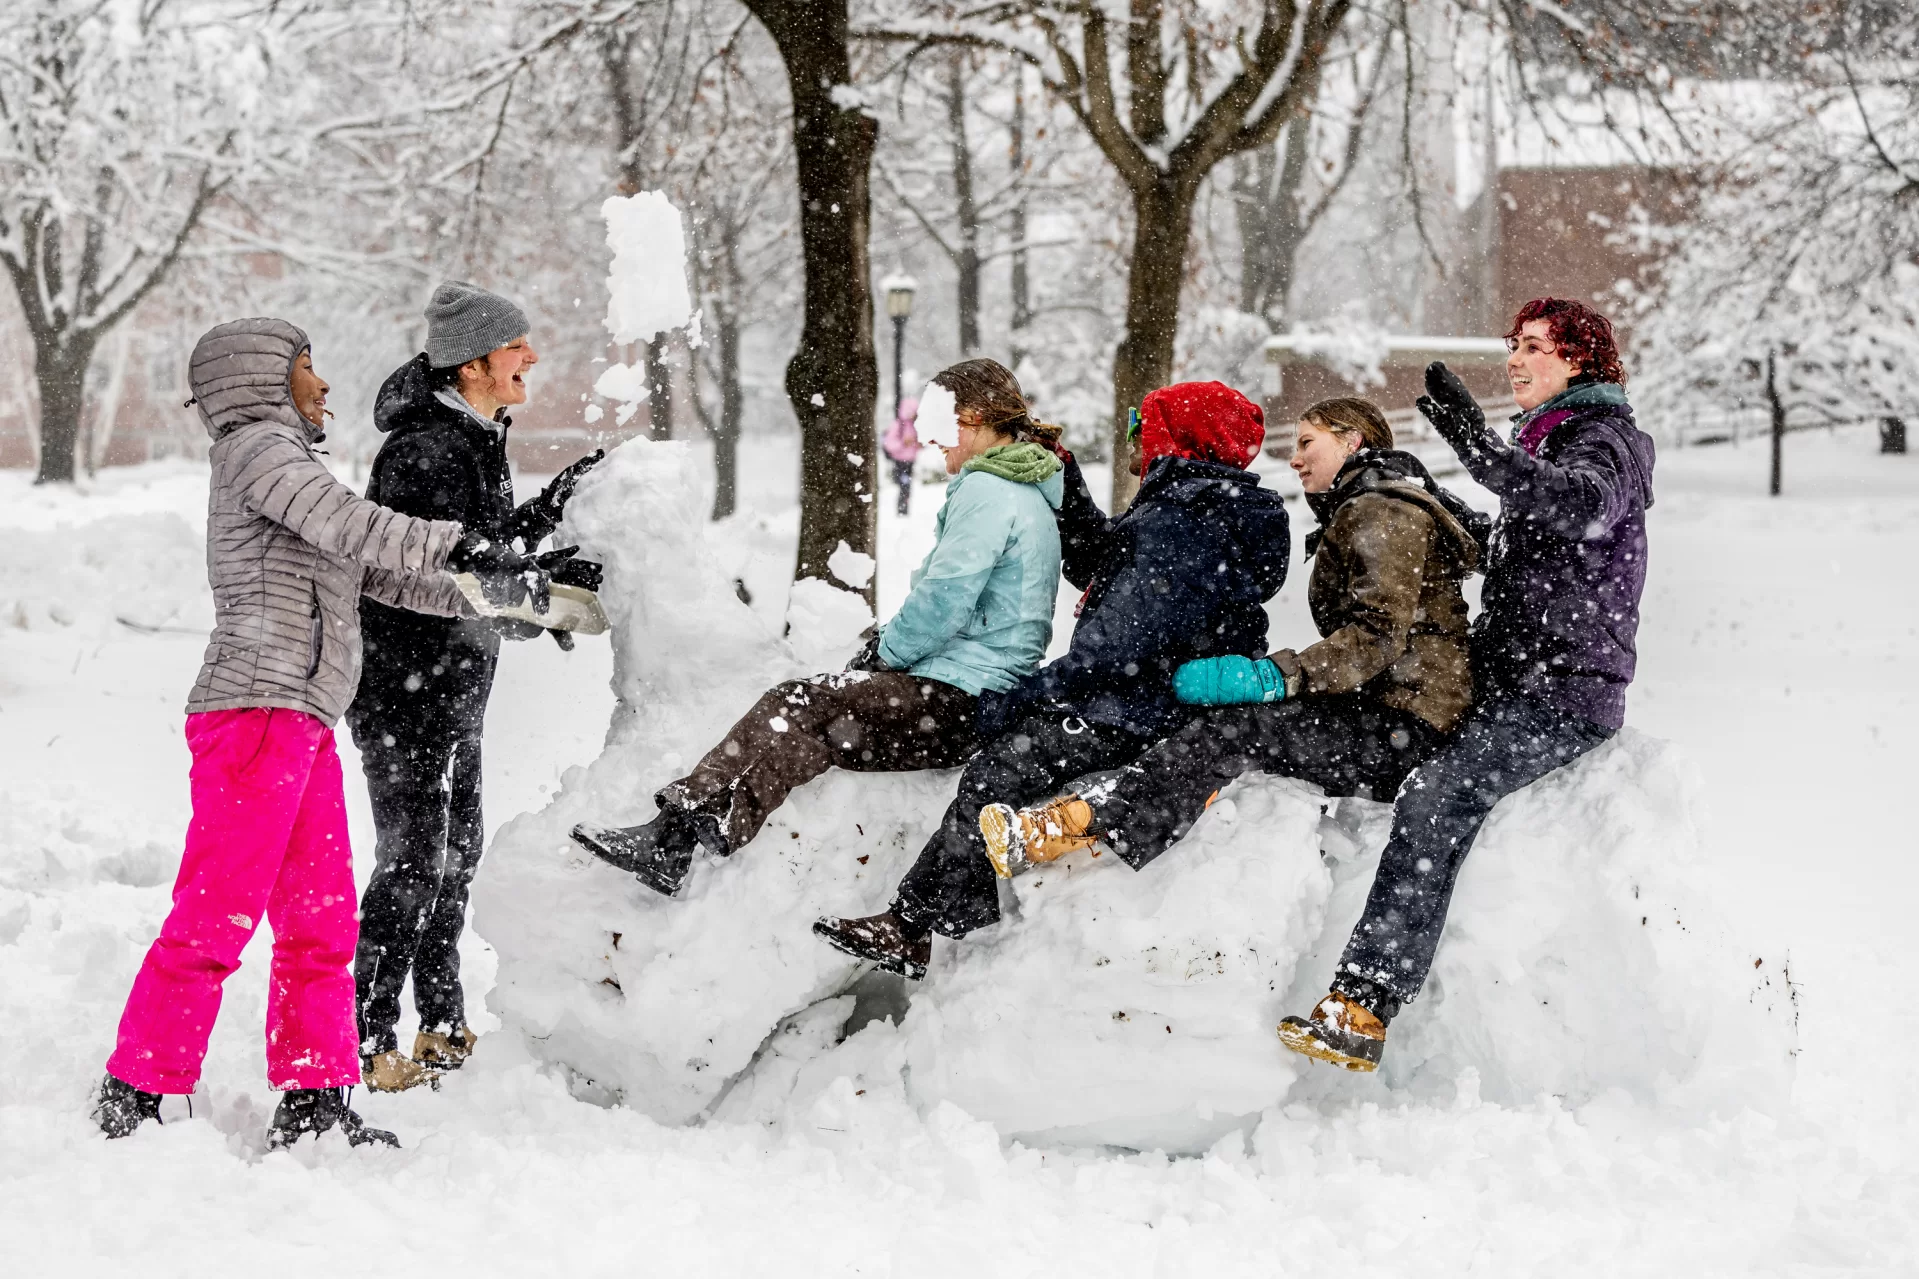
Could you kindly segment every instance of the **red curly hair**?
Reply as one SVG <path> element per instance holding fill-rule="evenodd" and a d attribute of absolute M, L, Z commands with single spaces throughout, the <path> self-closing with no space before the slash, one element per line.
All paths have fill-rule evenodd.
<path fill-rule="evenodd" d="M 1506 337 L 1509 343 L 1517 339 L 1526 323 L 1543 320 L 1550 337 L 1564 359 L 1578 366 L 1581 373 L 1599 381 L 1623 385 L 1628 380 L 1620 358 L 1612 324 L 1607 318 L 1579 301 L 1559 298 L 1540 298 L 1528 302 L 1520 308 Z"/>

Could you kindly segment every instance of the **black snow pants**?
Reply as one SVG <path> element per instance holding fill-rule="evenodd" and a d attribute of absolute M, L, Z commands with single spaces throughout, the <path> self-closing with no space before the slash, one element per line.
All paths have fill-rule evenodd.
<path fill-rule="evenodd" d="M 1116 780 L 1081 795 L 1094 809 L 1095 827 L 1130 866 L 1141 869 L 1187 833 L 1217 792 L 1245 773 L 1258 772 L 1297 778 L 1322 786 L 1329 795 L 1388 799 L 1418 764 L 1430 757 L 1447 739 L 1421 717 L 1355 694 L 1338 694 L 1265 704 L 1216 707 L 1197 712 L 1180 729 L 1120 771 Z"/>
<path fill-rule="evenodd" d="M 401 990 L 410 972 L 421 1030 L 445 1032 L 460 1028 L 466 1020 L 458 947 L 464 926 L 470 886 L 479 866 L 485 840 L 481 804 L 481 741 L 478 733 L 426 735 L 410 739 L 350 717 L 349 723 L 362 756 L 376 827 L 375 869 L 362 896 L 360 933 L 355 959 L 356 1004 L 363 1057 L 395 1049 Z"/>
<path fill-rule="evenodd" d="M 1361 918 L 1342 956 L 1334 985 L 1347 975 L 1377 985 L 1403 1004 L 1416 998 L 1430 970 L 1460 868 L 1487 816 L 1499 801 L 1604 744 L 1616 731 L 1531 699 L 1506 693 L 1475 704 L 1455 737 L 1412 774 L 1397 797 L 1392 830 Z"/>
<path fill-rule="evenodd" d="M 1007 803 L 1016 807 L 1053 796 L 1061 785 L 1085 774 L 1118 767 L 1135 759 L 1152 740 L 1118 728 L 1092 723 L 1071 715 L 1044 713 L 1030 715 L 980 749 L 964 769 L 957 792 L 938 828 L 902 881 L 891 910 L 914 932 L 935 931 L 956 939 L 999 920 L 997 885 L 978 825 L 980 810 L 990 803 Z"/>

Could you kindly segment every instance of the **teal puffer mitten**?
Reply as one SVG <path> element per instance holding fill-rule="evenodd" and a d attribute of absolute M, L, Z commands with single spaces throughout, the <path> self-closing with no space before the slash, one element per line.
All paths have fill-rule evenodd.
<path fill-rule="evenodd" d="M 1180 703 L 1195 705 L 1232 705 L 1282 701 L 1286 694 L 1285 679 L 1276 664 L 1268 658 L 1251 659 L 1238 654 L 1187 661 L 1174 672 L 1173 687 Z"/>

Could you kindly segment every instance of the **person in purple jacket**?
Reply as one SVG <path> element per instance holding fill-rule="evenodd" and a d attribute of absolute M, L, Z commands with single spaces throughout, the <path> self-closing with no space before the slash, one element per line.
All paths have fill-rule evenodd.
<path fill-rule="evenodd" d="M 1278 1031 L 1287 1048 L 1358 1071 L 1373 1071 L 1381 1058 L 1388 1022 L 1418 994 L 1430 969 L 1460 867 L 1496 802 L 1602 745 L 1623 725 L 1625 690 L 1635 672 L 1638 613 L 1648 562 L 1645 512 L 1652 502 L 1653 442 L 1635 424 L 1611 323 L 1578 301 L 1548 298 L 1526 303 L 1507 335 L 1507 372 L 1519 408 L 1509 441 L 1494 435 L 1469 391 L 1442 362 L 1430 365 L 1419 407 L 1479 483 L 1502 499 L 1470 647 L 1476 701 L 1456 737 L 1409 777 L 1396 798 L 1393 827 L 1365 907 L 1337 967 L 1330 993 L 1305 1017 L 1286 1017 Z"/>

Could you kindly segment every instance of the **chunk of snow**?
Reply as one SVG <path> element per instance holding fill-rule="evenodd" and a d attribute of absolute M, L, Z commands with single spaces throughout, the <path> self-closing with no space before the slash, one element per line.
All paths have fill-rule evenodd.
<path fill-rule="evenodd" d="M 590 425 L 599 422 L 604 415 L 602 408 L 595 404 L 587 404 L 583 410 L 583 420 Z"/>
<path fill-rule="evenodd" d="M 808 577 L 794 582 L 788 605 L 788 639 L 798 660 L 823 671 L 842 665 L 859 647 L 861 634 L 873 624 L 873 613 L 861 595 L 840 589 L 824 579 Z"/>
<path fill-rule="evenodd" d="M 949 448 L 957 445 L 958 428 L 956 398 L 951 390 L 930 381 L 921 393 L 915 426 L 918 437 L 923 443 L 941 445 Z"/>
<path fill-rule="evenodd" d="M 833 577 L 851 589 L 863 591 L 872 579 L 877 567 L 877 561 L 870 555 L 853 550 L 845 540 L 841 540 L 827 561 L 828 568 Z"/>
<path fill-rule="evenodd" d="M 606 243 L 614 252 L 608 278 L 609 300 L 605 323 L 615 343 L 623 344 L 653 340 L 664 330 L 685 326 L 694 310 L 685 274 L 686 250 L 681 214 L 662 192 L 642 192 L 629 197 L 609 197 L 600 208 L 607 225 Z"/>
<path fill-rule="evenodd" d="M 644 370 L 639 364 L 612 363 L 600 373 L 594 384 L 594 392 L 609 400 L 629 404 L 645 400 L 649 393 Z"/>

